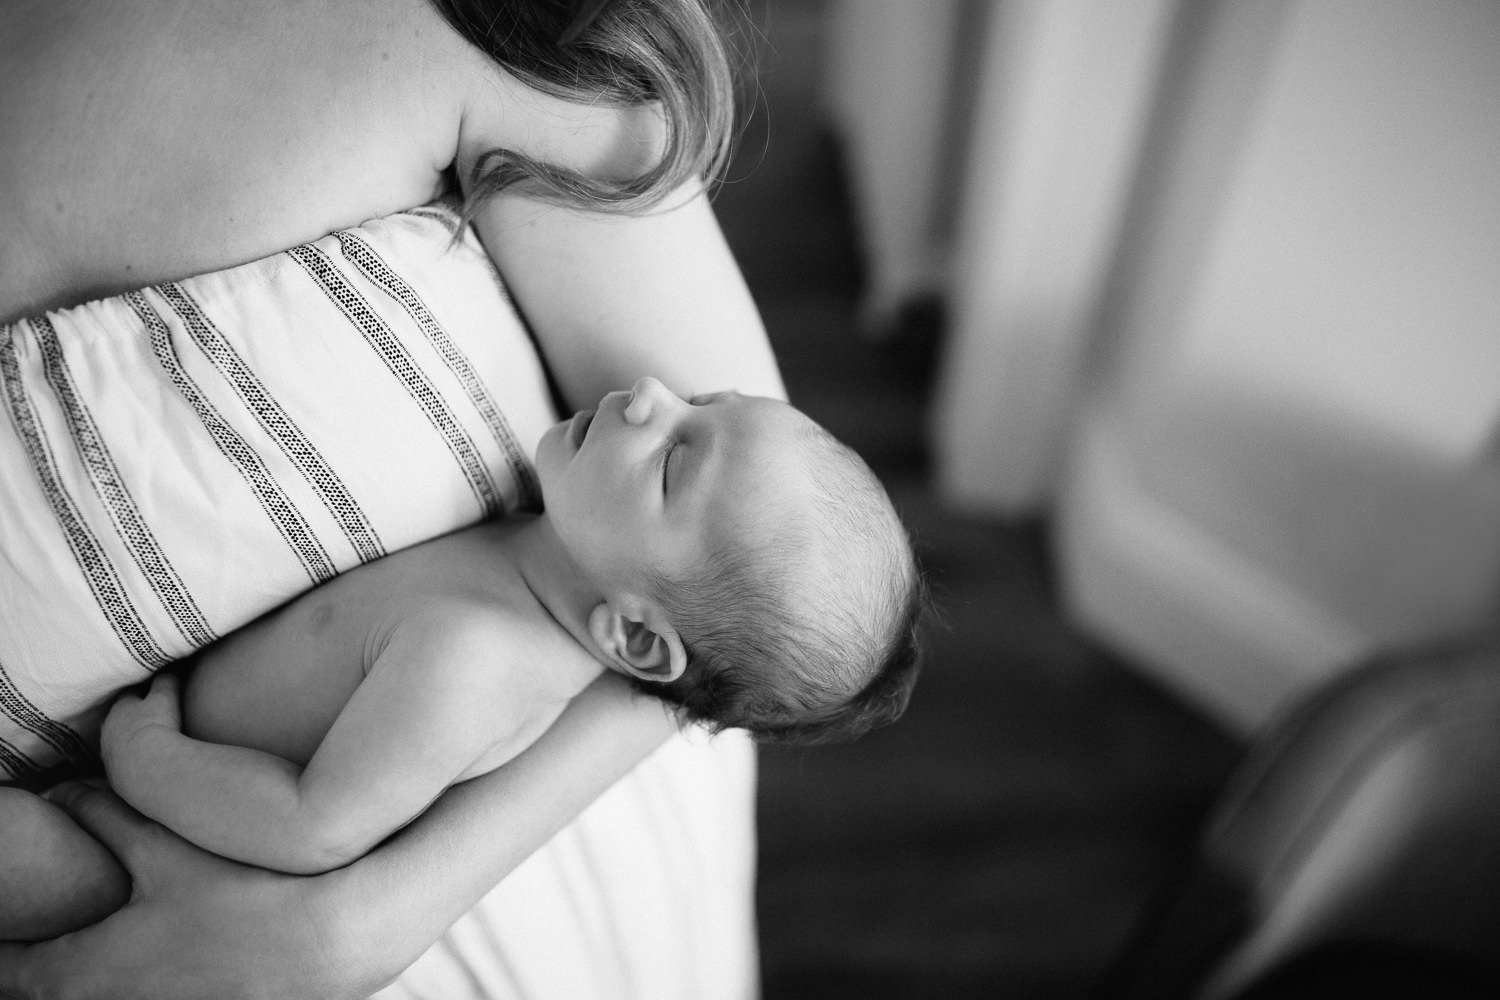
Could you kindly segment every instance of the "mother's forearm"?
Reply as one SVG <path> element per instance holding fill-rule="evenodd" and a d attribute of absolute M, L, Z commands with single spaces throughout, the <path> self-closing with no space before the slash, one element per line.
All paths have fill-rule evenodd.
<path fill-rule="evenodd" d="M 671 197 L 665 206 L 643 215 L 624 217 L 561 209 L 509 192 L 493 197 L 476 215 L 475 226 L 542 347 L 547 363 L 570 405 L 592 407 L 605 392 L 627 387 L 642 375 L 656 376 L 682 396 L 725 389 L 784 398 L 785 390 L 758 311 L 704 193 L 694 185 Z"/>
<path fill-rule="evenodd" d="M 409 964 L 497 883 L 677 730 L 676 721 L 661 703 L 631 690 L 620 678 L 606 674 L 578 697 L 540 741 L 502 768 L 450 789 L 422 816 L 376 850 L 345 869 L 320 877 L 349 946 L 379 950 L 373 961 L 394 962 L 392 974 Z"/>

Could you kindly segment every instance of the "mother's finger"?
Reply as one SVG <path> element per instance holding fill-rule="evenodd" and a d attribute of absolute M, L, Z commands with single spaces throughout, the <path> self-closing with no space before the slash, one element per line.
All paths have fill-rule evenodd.
<path fill-rule="evenodd" d="M 24 986 L 21 978 L 24 973 L 29 947 L 12 943 L 0 942 L 0 997 L 4 1000 L 29 1000 L 29 994 L 22 992 Z"/>
<path fill-rule="evenodd" d="M 7 1000 L 39 1000 L 43 995 L 58 996 L 67 995 L 57 989 L 59 979 L 49 971 L 58 969 L 60 958 L 67 949 L 59 943 L 64 939 L 36 944 L 21 944 L 0 941 L 0 998 Z"/>
<path fill-rule="evenodd" d="M 77 935 L 69 934 L 53 940 L 32 944 L 0 942 L 0 997 L 22 1000 L 40 1000 L 44 998 L 75 998 L 79 1000 L 103 1000 L 111 995 L 107 984 L 94 975 L 85 956 L 77 946 Z"/>
<path fill-rule="evenodd" d="M 0 943 L 0 997 L 24 1000 L 130 1000 L 145 997 L 159 1000 L 164 995 L 156 982 L 144 991 L 134 984 L 150 982 L 149 971 L 158 961 L 157 957 L 132 941 L 110 943 L 112 917 L 103 922 L 58 938 L 33 944 Z M 113 960 L 100 962 L 101 955 Z M 114 960 L 124 953 L 124 960 Z"/>
<path fill-rule="evenodd" d="M 159 848 L 165 832 L 159 825 L 140 814 L 106 786 L 79 781 L 67 781 L 48 791 L 46 797 L 65 811 L 85 830 L 106 846 L 136 878 L 155 853 L 150 848 Z"/>

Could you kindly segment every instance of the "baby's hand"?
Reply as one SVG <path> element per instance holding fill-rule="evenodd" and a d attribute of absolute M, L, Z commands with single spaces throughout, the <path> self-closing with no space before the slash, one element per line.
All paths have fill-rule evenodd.
<path fill-rule="evenodd" d="M 181 731 L 181 715 L 179 695 L 179 680 L 175 673 L 163 671 L 154 678 L 147 693 L 143 697 L 131 690 L 118 697 L 104 721 L 101 736 L 101 749 L 107 773 L 113 771 L 121 754 L 125 753 L 130 739 L 139 731 L 154 727 Z"/>

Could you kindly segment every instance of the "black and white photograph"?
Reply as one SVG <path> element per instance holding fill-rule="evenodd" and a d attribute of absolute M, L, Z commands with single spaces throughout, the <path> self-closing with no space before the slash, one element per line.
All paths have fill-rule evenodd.
<path fill-rule="evenodd" d="M 0 0 L 0 998 L 19 1000 L 1481 1000 L 1500 996 L 1500 2 L 1463 0 Z"/>

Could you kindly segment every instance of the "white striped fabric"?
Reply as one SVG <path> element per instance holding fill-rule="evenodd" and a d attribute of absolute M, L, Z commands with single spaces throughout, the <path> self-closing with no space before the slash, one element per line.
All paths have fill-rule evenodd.
<path fill-rule="evenodd" d="M 450 247 L 454 215 L 443 208 L 378 220 L 245 266 L 83 305 L 0 327 L 0 711 L 0 777 L 24 781 L 88 752 L 112 694 L 342 570 L 505 510 L 539 502 L 531 451 L 555 416 L 536 350 L 474 236 Z"/>
<path fill-rule="evenodd" d="M 473 235 L 450 247 L 454 214 L 429 205 L 248 265 L 0 327 L 0 757 L 0 775 L 22 780 L 93 752 L 100 715 L 114 692 L 329 577 L 366 560 L 538 499 L 529 456 L 554 415 L 536 350 Z M 387 1000 L 750 1000 L 759 994 L 754 914 L 754 752 L 743 734 L 677 737 L 618 784 L 499 886 L 379 998 Z"/>

